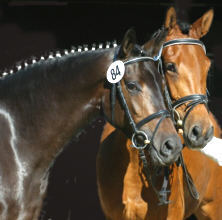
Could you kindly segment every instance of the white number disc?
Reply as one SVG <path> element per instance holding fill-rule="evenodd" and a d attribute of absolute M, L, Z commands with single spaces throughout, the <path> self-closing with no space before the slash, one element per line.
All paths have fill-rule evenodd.
<path fill-rule="evenodd" d="M 118 82 L 123 78 L 125 70 L 125 67 L 123 62 L 119 60 L 118 60 L 114 62 L 109 66 L 109 67 L 107 71 L 107 80 L 111 83 L 116 83 Z"/>

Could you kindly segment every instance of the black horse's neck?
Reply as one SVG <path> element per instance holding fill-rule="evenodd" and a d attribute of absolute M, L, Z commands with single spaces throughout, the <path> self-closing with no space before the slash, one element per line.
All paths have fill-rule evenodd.
<path fill-rule="evenodd" d="M 17 72 L 12 75 L 5 78 L 0 81 L 0 102 L 2 111 L 7 112 L 11 118 L 16 132 L 17 141 L 22 143 L 23 147 L 30 146 L 30 140 L 33 146 L 38 145 L 38 148 L 45 148 L 47 144 L 47 149 L 53 149 L 53 152 L 57 153 L 60 147 L 76 132 L 78 128 L 82 128 L 86 124 L 99 113 L 99 107 L 104 90 L 104 81 L 107 68 L 112 61 L 113 49 L 100 50 L 80 53 L 80 54 L 68 55 L 58 58 L 40 61 Z"/>
<path fill-rule="evenodd" d="M 0 155 L 2 155 L 0 162 L 0 170 L 1 174 L 0 183 L 2 188 L 1 192 L 0 211 L 0 219 L 14 219 L 18 220 L 29 219 L 38 219 L 44 195 L 45 194 L 48 181 L 48 171 L 56 156 L 75 133 L 79 127 L 81 128 L 100 113 L 99 107 L 105 91 L 104 86 L 104 82 L 106 75 L 106 70 L 112 61 L 114 49 L 107 49 L 67 55 L 60 58 L 49 59 L 40 61 L 25 68 L 13 74 L 0 79 Z"/>
<path fill-rule="evenodd" d="M 0 160 L 0 169 L 3 168 L 2 174 L 5 184 L 1 187 L 8 189 L 9 183 L 13 183 L 13 192 L 7 197 L 9 195 L 1 195 L 2 200 L 6 197 L 7 201 L 11 199 L 16 205 L 16 215 L 8 218 L 20 220 L 29 219 L 37 219 L 38 212 L 42 203 L 42 199 L 46 190 L 48 169 L 56 156 L 75 133 L 79 129 L 81 128 L 100 113 L 99 108 L 103 102 L 104 111 L 109 118 L 110 114 L 110 91 L 105 83 L 106 71 L 113 60 L 114 54 L 114 49 L 108 49 L 89 52 L 85 52 L 78 55 L 68 55 L 63 57 L 45 61 L 41 61 L 25 68 L 12 75 L 5 78 L 0 81 L 0 135 L 3 135 L 0 141 L 5 142 L 0 149 L 0 155 L 8 155 L 6 161 Z M 156 70 L 154 65 L 148 67 L 144 65 L 142 66 L 138 65 L 129 67 L 124 76 L 124 85 L 126 85 L 127 79 L 132 82 L 136 81 L 142 85 L 137 88 L 137 91 L 141 91 L 145 88 L 146 93 L 139 96 L 133 97 L 133 91 L 127 93 L 128 100 L 133 100 L 130 106 L 138 116 L 137 119 L 156 108 L 163 106 L 159 85 L 156 80 L 155 74 Z M 135 33 L 131 29 L 124 37 L 118 56 L 122 58 L 128 58 L 133 57 L 137 54 L 141 55 L 141 51 L 134 50 L 135 40 Z M 122 95 L 120 83 L 118 83 L 118 95 L 123 98 L 115 104 L 115 109 L 119 114 L 114 114 L 121 128 L 127 119 L 124 114 L 122 108 L 125 107 L 124 112 L 130 112 Z M 152 110 L 146 108 L 148 106 L 143 104 L 141 109 L 136 104 L 144 97 L 146 97 L 145 102 L 150 100 L 153 96 L 158 98 L 158 102 L 151 102 L 152 106 Z M 166 131 L 160 140 L 159 147 L 169 139 L 169 136 Z M 170 133 L 175 131 L 169 128 L 171 139 L 177 144 L 177 139 Z M 6 210 L 9 216 L 15 210 Z M 134 122 L 128 113 L 128 118 L 130 122 Z M 130 88 L 123 87 L 127 92 Z M 29 215 L 35 212 L 35 216 Z M 112 70 L 110 75 L 114 76 Z M 23 216 L 30 216 L 28 219 Z M 138 113 L 142 109 L 142 114 Z M 3 193 L 8 191 L 4 189 Z M 10 173 L 6 172 L 10 169 Z"/>

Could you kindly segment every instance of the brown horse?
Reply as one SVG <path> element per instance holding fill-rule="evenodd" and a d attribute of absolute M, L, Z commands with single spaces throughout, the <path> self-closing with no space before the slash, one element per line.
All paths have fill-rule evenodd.
<path fill-rule="evenodd" d="M 210 65 L 210 61 L 205 54 L 203 48 L 194 45 L 180 44 L 176 44 L 172 46 L 168 46 L 164 49 L 162 54 L 164 59 L 165 73 L 172 100 L 176 100 L 194 94 L 206 94 L 206 81 L 207 75 Z M 213 17 L 213 10 L 210 10 L 195 22 L 191 26 L 182 22 L 177 24 L 176 14 L 174 8 L 170 8 L 168 11 L 165 22 L 165 26 L 169 31 L 166 40 L 168 42 L 177 39 L 198 39 L 204 36 L 208 31 L 211 25 Z M 204 105 L 197 105 L 189 114 L 187 118 L 186 124 L 184 127 L 184 138 L 189 147 L 195 147 L 201 144 L 206 144 L 212 136 L 212 128 L 210 125 L 207 110 Z M 221 130 L 214 117 L 211 112 L 210 118 L 215 130 L 214 135 L 220 137 L 221 135 Z M 186 108 L 188 101 L 184 105 L 178 106 L 177 110 L 179 117 L 183 119 L 187 111 Z"/>
<path fill-rule="evenodd" d="M 176 220 L 188 217 L 193 213 L 200 219 L 221 219 L 222 214 L 219 208 L 222 204 L 222 199 L 220 199 L 220 194 L 222 189 L 219 183 L 216 179 L 222 180 L 222 169 L 213 161 L 199 152 L 184 148 L 183 153 L 185 162 L 189 173 L 199 193 L 199 199 L 193 199 L 187 186 L 183 169 L 175 164 L 171 166 L 169 177 L 170 185 L 169 189 L 171 192 L 169 196 L 170 203 L 166 206 L 159 206 L 155 191 L 150 183 L 145 177 L 142 165 L 137 151 L 131 147 L 131 142 L 123 136 L 121 132 L 106 124 L 101 141 L 102 142 L 97 159 L 98 187 L 101 204 L 106 217 L 113 220 L 122 219 L 132 220 L 139 219 L 155 219 L 159 220 L 164 219 Z M 171 104 L 176 102 L 184 97 L 189 97 L 194 94 L 206 95 L 206 78 L 210 63 L 201 45 L 193 45 L 186 43 L 187 44 L 170 45 L 164 48 L 162 55 L 164 62 L 165 74 L 171 97 L 173 100 Z M 172 108 L 177 118 L 183 120 L 184 136 L 185 142 L 189 143 L 189 147 L 196 148 L 204 145 L 211 139 L 213 130 L 210 118 L 216 127 L 214 131 L 216 136 L 220 136 L 221 131 L 212 114 L 209 116 L 203 101 L 197 99 L 199 105 L 188 106 L 194 100 L 189 100 L 177 108 L 179 109 Z M 183 29 L 184 24 L 177 24 L 175 10 L 171 7 L 167 13 L 165 24 L 165 28 L 168 28 L 167 42 L 177 39 L 198 39 L 207 33 L 210 27 L 213 16 L 213 11 L 211 10 L 206 13 L 191 26 L 185 25 L 186 29 Z M 163 181 L 164 175 L 156 175 L 155 169 L 150 171 L 157 188 L 161 186 L 158 184 Z"/>
<path fill-rule="evenodd" d="M 134 141 L 145 147 L 149 137 L 152 133 L 147 124 L 143 124 L 140 129 L 136 126 L 138 122 L 157 109 L 164 109 L 162 94 L 154 79 L 157 69 L 150 57 L 144 57 L 139 46 L 135 42 L 135 34 L 134 30 L 129 30 L 125 35 L 119 48 L 99 49 L 95 51 L 71 52 L 62 56 L 58 54 L 54 58 L 51 54 L 46 61 L 43 56 L 37 63 L 35 59 L 30 65 L 18 66 L 18 72 L 11 74 L 4 73 L 0 81 L 0 128 L 1 132 L 0 153 L 1 157 L 0 162 L 0 220 L 34 220 L 38 219 L 43 200 L 47 187 L 49 170 L 56 157 L 66 144 L 83 126 L 102 113 L 128 136 L 134 135 Z M 162 124 L 157 138 L 155 138 L 156 148 L 151 150 L 153 160 L 157 163 L 171 163 L 177 159 L 182 148 L 182 144 L 171 121 L 168 117 Z M 115 85 L 107 82 L 106 71 L 115 58 L 121 60 L 118 64 L 114 63 L 108 75 L 118 80 Z M 154 104 L 150 103 L 148 97 L 156 97 L 159 101 Z M 162 45 L 164 34 L 159 40 L 159 44 L 154 46 Z M 167 118 L 168 113 L 165 109 L 161 114 Z M 163 134 L 164 127 L 167 127 L 167 132 Z"/>

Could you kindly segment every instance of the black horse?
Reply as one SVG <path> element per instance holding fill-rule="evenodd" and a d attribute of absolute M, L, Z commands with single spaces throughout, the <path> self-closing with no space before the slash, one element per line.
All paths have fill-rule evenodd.
<path fill-rule="evenodd" d="M 135 31 L 129 30 L 125 35 L 121 45 L 115 48 L 64 54 L 60 57 L 50 57 L 46 60 L 42 59 L 30 65 L 26 65 L 13 74 L 4 74 L 0 81 L 0 186 L 0 220 L 29 220 L 38 219 L 48 182 L 49 170 L 57 156 L 74 135 L 93 119 L 102 113 L 112 124 L 121 129 L 129 137 L 133 136 L 135 145 L 146 146 L 152 133 L 146 123 L 140 127 L 136 125 L 142 120 L 159 109 L 165 109 L 161 92 L 161 79 L 153 76 L 153 71 L 156 67 L 152 60 L 145 58 L 141 48 L 136 44 Z M 162 122 L 161 131 L 154 140 L 158 143 L 152 157 L 158 164 L 159 158 L 159 151 L 166 151 L 162 158 L 167 164 L 176 160 L 182 147 L 170 118 Z M 118 65 L 110 72 L 113 79 L 124 73 L 123 79 L 113 84 L 107 81 L 106 72 L 111 63 L 117 59 L 122 60 L 126 71 L 118 71 Z M 158 50 L 163 41 L 165 36 L 161 36 L 157 44 L 150 45 L 150 49 Z M 163 133 L 167 129 L 167 135 Z"/>

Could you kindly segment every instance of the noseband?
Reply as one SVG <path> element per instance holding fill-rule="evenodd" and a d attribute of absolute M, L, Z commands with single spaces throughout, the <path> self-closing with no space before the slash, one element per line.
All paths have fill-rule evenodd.
<path fill-rule="evenodd" d="M 209 112 L 208 105 L 207 107 L 208 100 L 207 95 L 201 94 L 194 94 L 183 97 L 173 102 L 172 103 L 171 97 L 168 90 L 166 85 L 165 84 L 164 93 L 165 91 L 165 96 L 167 103 L 168 107 L 171 111 L 172 115 L 172 117 L 176 126 L 183 134 L 184 125 L 189 114 L 194 108 L 196 106 L 203 103 Z M 189 38 L 185 39 L 181 38 L 182 39 L 176 39 L 165 42 L 160 49 L 157 56 L 156 57 L 159 61 L 159 71 L 162 75 L 165 81 L 166 81 L 161 58 L 163 48 L 176 45 L 197 45 L 201 47 L 204 51 L 205 55 L 206 53 L 206 49 L 202 41 L 195 39 Z M 188 103 L 185 109 L 186 112 L 184 117 L 181 121 L 180 116 L 176 109 L 185 103 Z M 182 130 L 181 130 L 178 128 L 182 128 Z M 177 117 L 175 120 L 175 116 Z"/>

